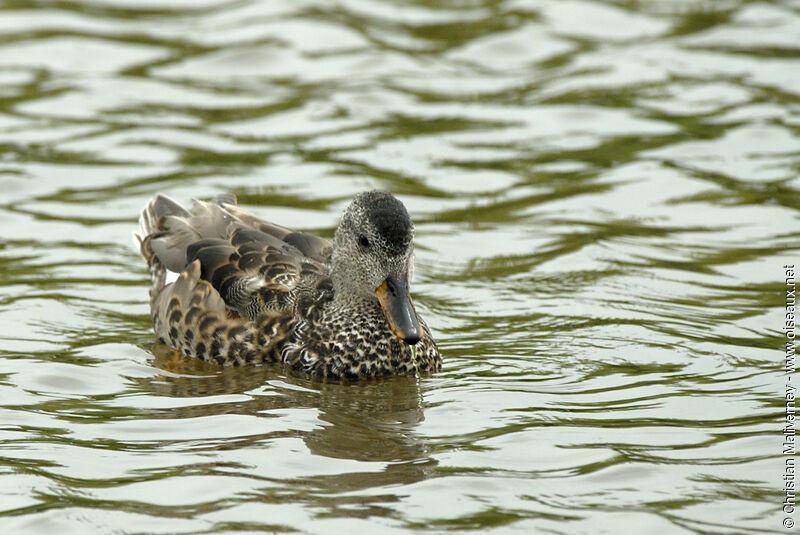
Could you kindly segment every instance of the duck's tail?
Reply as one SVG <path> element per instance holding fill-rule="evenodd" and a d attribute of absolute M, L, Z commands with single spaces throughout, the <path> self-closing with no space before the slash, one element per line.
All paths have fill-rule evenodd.
<path fill-rule="evenodd" d="M 152 282 L 151 297 L 155 296 L 165 285 L 167 276 L 167 268 L 153 249 L 153 239 L 161 236 L 170 231 L 169 216 L 187 217 L 191 214 L 177 202 L 165 195 L 159 193 L 149 201 L 141 213 L 139 220 L 139 232 L 133 234 L 135 245 L 150 269 Z"/>

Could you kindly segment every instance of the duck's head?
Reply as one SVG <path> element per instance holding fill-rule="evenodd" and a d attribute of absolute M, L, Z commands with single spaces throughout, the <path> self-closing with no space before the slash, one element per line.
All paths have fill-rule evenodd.
<path fill-rule="evenodd" d="M 332 275 L 336 300 L 378 301 L 393 334 L 408 344 L 413 345 L 419 341 L 422 331 L 409 295 L 410 278 L 413 270 L 413 225 L 405 206 L 389 192 L 372 191 L 358 194 L 347 208 L 335 233 L 332 257 Z"/>

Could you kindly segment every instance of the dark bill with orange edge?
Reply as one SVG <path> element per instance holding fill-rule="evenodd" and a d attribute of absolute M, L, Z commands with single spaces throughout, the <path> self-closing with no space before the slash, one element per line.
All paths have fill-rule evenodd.
<path fill-rule="evenodd" d="M 376 290 L 382 309 L 393 334 L 411 346 L 415 344 L 421 339 L 421 328 L 408 292 L 408 286 L 405 278 L 401 281 L 390 275 Z"/>

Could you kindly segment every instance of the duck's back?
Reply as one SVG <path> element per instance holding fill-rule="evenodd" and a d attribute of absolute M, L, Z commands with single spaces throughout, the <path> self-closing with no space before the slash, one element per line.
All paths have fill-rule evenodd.
<path fill-rule="evenodd" d="M 280 346 L 293 332 L 298 304 L 308 311 L 328 299 L 331 244 L 327 240 L 268 222 L 238 208 L 232 195 L 222 196 L 209 203 L 196 202 L 192 214 L 167 196 L 158 195 L 148 203 L 140 218 L 141 236 L 137 236 L 142 254 L 150 266 L 153 282 L 151 290 L 151 312 L 157 337 L 188 355 L 223 364 L 240 364 L 278 359 Z M 174 283 L 167 283 L 169 272 L 181 274 Z"/>

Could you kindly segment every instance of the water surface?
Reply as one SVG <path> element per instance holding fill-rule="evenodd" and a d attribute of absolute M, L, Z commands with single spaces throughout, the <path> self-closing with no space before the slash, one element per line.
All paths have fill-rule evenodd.
<path fill-rule="evenodd" d="M 4 533 L 462 533 L 768 533 L 781 531 L 781 457 L 783 265 L 800 260 L 800 67 L 800 4 L 796 1 L 366 1 L 152 1 L 114 0 L 17 2 L 0 2 L 0 523 Z M 183 201 L 234 191 L 245 207 L 282 224 L 331 237 L 341 211 L 355 193 L 370 188 L 392 190 L 406 203 L 416 223 L 415 303 L 434 331 L 446 360 L 443 372 L 432 377 L 324 384 L 274 368 L 223 369 L 197 362 L 176 362 L 173 353 L 154 343 L 148 316 L 148 273 L 129 239 L 142 205 L 159 190 Z"/>

